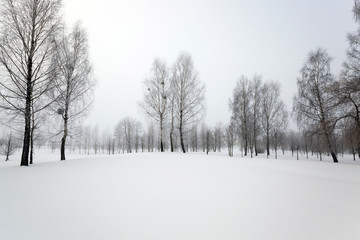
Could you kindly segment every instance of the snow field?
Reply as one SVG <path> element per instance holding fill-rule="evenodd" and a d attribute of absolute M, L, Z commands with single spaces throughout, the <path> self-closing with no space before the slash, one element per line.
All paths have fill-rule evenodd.
<path fill-rule="evenodd" d="M 86 157 L 64 161 L 39 163 L 29 167 L 6 166 L 0 169 L 0 239 L 139 239 L 266 239 L 317 239 L 335 240 L 357 239 L 360 235 L 360 165 L 336 164 L 325 162 L 264 159 L 230 158 L 224 155 L 192 153 L 187 154 L 175 153 L 145 153 L 108 156 Z"/>

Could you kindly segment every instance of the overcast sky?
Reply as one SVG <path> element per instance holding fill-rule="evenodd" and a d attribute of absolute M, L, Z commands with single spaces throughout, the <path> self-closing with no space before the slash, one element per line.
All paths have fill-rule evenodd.
<path fill-rule="evenodd" d="M 78 0 L 64 0 L 64 12 L 66 21 L 71 24 L 80 19 L 88 33 L 91 57 L 97 80 L 94 105 L 85 123 L 112 130 L 115 124 L 122 118 L 128 116 L 141 120 L 146 118 L 138 106 L 138 102 L 142 100 L 144 79 L 149 75 L 152 62 L 155 57 L 163 58 L 170 66 L 181 51 L 188 51 L 192 56 L 201 81 L 205 83 L 207 107 L 206 122 L 214 126 L 217 122 L 228 123 L 230 115 L 228 103 L 237 81 L 241 75 L 251 76 L 255 73 L 262 75 L 265 80 L 275 80 L 281 83 L 282 98 L 290 111 L 293 97 L 296 92 L 296 80 L 299 75 L 299 71 L 309 51 L 318 47 L 326 48 L 334 60 L 332 66 L 333 74 L 339 74 L 347 46 L 346 33 L 356 30 L 351 11 L 353 0 L 272 0 L 268 1 L 236 0 L 207 1 L 203 0 L 126 0 L 104 0 L 100 1 Z"/>

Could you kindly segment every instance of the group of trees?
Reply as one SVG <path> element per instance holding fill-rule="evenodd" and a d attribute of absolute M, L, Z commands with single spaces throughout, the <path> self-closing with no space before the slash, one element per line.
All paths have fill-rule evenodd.
<path fill-rule="evenodd" d="M 277 148 L 284 136 L 288 123 L 288 113 L 283 102 L 280 98 L 280 85 L 276 82 L 273 81 L 263 82 L 262 77 L 258 75 L 254 75 L 252 79 L 245 76 L 242 76 L 239 80 L 233 92 L 233 96 L 230 101 L 230 109 L 232 113 L 231 118 L 231 122 L 226 131 L 228 136 L 227 137 L 234 142 L 234 136 L 236 136 L 246 157 L 249 151 L 252 158 L 254 153 L 257 157 L 259 149 L 263 147 L 258 144 L 260 140 L 264 139 L 267 157 L 270 155 L 270 145 L 274 146 L 275 154 L 277 154 Z M 228 155 L 232 155 L 230 151 Z"/>
<path fill-rule="evenodd" d="M 91 101 L 92 91 L 94 84 L 94 80 L 92 76 L 91 65 L 88 58 L 88 49 L 85 31 L 78 23 L 69 34 L 60 15 L 62 0 L 1 0 L 0 11 L 0 71 L 2 78 L 0 82 L 0 107 L 12 128 L 18 130 L 23 128 L 23 134 L 21 164 L 25 166 L 33 162 L 33 149 L 35 136 L 46 116 L 50 116 L 56 113 L 62 116 L 62 127 L 58 134 L 62 134 L 61 147 L 61 160 L 65 160 L 65 148 L 67 136 L 69 135 L 70 127 L 78 117 L 84 114 Z"/>
<path fill-rule="evenodd" d="M 259 74 L 252 77 L 240 76 L 229 103 L 231 114 L 230 123 L 224 127 L 220 124 L 210 127 L 200 123 L 205 111 L 205 86 L 201 83 L 191 55 L 185 52 L 179 54 L 175 62 L 171 65 L 160 59 L 154 59 L 149 77 L 144 81 L 144 99 L 138 104 L 151 120 L 146 129 L 141 122 L 129 117 L 120 120 L 113 131 L 105 130 L 100 137 L 99 127 L 79 127 L 79 119 L 85 115 L 92 101 L 95 82 L 88 54 L 88 42 L 84 28 L 78 23 L 69 32 L 60 16 L 61 0 L 0 0 L 0 77 L 0 105 L 3 123 L 11 127 L 14 133 L 23 136 L 21 145 L 12 132 L 0 141 L 0 151 L 8 159 L 18 146 L 22 146 L 21 166 L 33 163 L 34 141 L 44 135 L 41 127 L 47 124 L 56 127 L 57 132 L 52 132 L 51 145 L 61 142 L 61 160 L 65 160 L 65 148 L 69 145 L 71 151 L 77 150 L 89 154 L 91 149 L 96 154 L 100 151 L 110 153 L 176 150 L 186 151 L 220 151 L 226 146 L 230 156 L 233 156 L 234 144 L 240 146 L 241 154 L 252 156 L 265 151 L 268 157 L 272 148 L 277 158 L 279 149 L 298 153 L 317 154 L 322 160 L 322 154 L 327 153 L 338 163 L 338 153 L 350 152 L 355 158 L 356 154 L 360 157 L 360 30 L 347 35 L 349 46 L 343 68 L 339 76 L 332 74 L 330 66 L 332 59 L 325 49 L 319 48 L 310 52 L 300 71 L 301 75 L 297 81 L 298 91 L 293 101 L 293 115 L 296 120 L 300 131 L 296 132 L 287 130 L 290 115 L 280 97 L 280 84 L 274 81 L 264 81 Z M 353 10 L 356 22 L 360 23 L 360 5 L 356 0 Z"/>
<path fill-rule="evenodd" d="M 293 101 L 293 115 L 297 121 L 299 129 L 298 133 L 287 130 L 287 126 L 289 113 L 285 109 L 283 102 L 279 99 L 280 91 L 279 85 L 274 82 L 268 82 L 262 83 L 261 77 L 255 75 L 252 80 L 243 75 L 238 82 L 230 102 L 230 108 L 232 112 L 231 123 L 226 129 L 226 134 L 229 144 L 235 139 L 240 143 L 245 156 L 250 151 L 252 157 L 253 151 L 258 154 L 258 140 L 262 139 L 268 156 L 270 152 L 270 146 L 274 148 L 276 158 L 278 146 L 284 149 L 288 148 L 292 151 L 303 151 L 308 157 L 308 152 L 317 153 L 322 160 L 322 153 L 327 152 L 332 158 L 334 162 L 338 162 L 338 154 L 346 150 L 352 153 L 355 161 L 356 152 L 360 156 L 360 29 L 356 33 L 348 34 L 349 46 L 341 74 L 337 77 L 331 73 L 330 66 L 332 59 L 325 49 L 319 48 L 310 52 L 300 71 L 301 75 L 297 81 L 298 91 Z M 354 13 L 356 21 L 360 23 L 360 4 L 355 0 Z M 232 155 L 232 149 L 230 145 L 228 154 Z"/>
<path fill-rule="evenodd" d="M 309 136 L 316 136 L 331 154 L 334 162 L 338 162 L 337 155 L 339 151 L 339 145 L 348 149 L 355 157 L 355 152 L 360 153 L 360 29 L 357 32 L 348 34 L 349 47 L 346 53 L 347 57 L 343 65 L 343 69 L 340 75 L 337 77 L 332 74 L 330 70 L 330 66 L 332 59 L 325 50 L 320 48 L 310 52 L 308 57 L 301 71 L 301 77 L 297 80 L 298 88 L 298 93 L 294 99 L 294 108 L 300 128 Z M 360 24 L 359 3 L 355 0 L 354 13 L 356 21 Z"/>
<path fill-rule="evenodd" d="M 187 151 L 185 147 L 185 135 L 189 134 L 193 128 L 197 126 L 205 109 L 204 101 L 205 87 L 200 81 L 191 56 L 190 54 L 183 52 L 178 57 L 172 67 L 168 67 L 165 62 L 159 59 L 155 59 L 152 66 L 150 77 L 144 81 L 144 85 L 145 89 L 144 94 L 144 98 L 140 105 L 147 115 L 154 121 L 158 123 L 160 142 L 160 151 L 164 152 L 164 146 L 165 132 L 168 132 L 170 144 L 170 150 L 174 151 L 175 145 L 177 140 L 176 136 L 178 131 L 178 138 L 180 142 L 181 149 L 184 153 Z"/>

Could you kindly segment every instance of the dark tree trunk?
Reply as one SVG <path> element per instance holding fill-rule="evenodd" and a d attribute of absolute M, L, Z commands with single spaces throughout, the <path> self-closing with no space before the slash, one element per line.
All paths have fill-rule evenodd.
<path fill-rule="evenodd" d="M 186 149 L 185 148 L 183 136 L 182 127 L 180 127 L 180 139 L 182 151 L 184 153 L 186 153 Z"/>
<path fill-rule="evenodd" d="M 23 147 L 20 166 L 28 166 L 29 164 L 29 152 L 30 148 L 31 120 L 31 110 L 32 90 L 32 86 L 31 82 L 32 78 L 32 60 L 30 57 L 27 66 L 27 70 L 28 74 L 27 79 L 27 92 L 26 96 L 25 115 L 25 126 L 23 143 Z"/>
<path fill-rule="evenodd" d="M 180 124 L 179 128 L 180 136 L 180 141 L 183 154 L 184 153 L 186 153 L 184 142 L 183 135 L 183 114 L 181 110 L 180 115 Z"/>
<path fill-rule="evenodd" d="M 270 153 L 270 137 L 269 128 L 269 124 L 267 121 L 266 132 L 266 142 L 267 154 L 267 158 L 269 157 Z"/>
<path fill-rule="evenodd" d="M 33 133 L 34 132 L 33 128 L 31 128 L 31 132 L 30 143 L 30 164 L 33 164 L 33 157 L 34 153 L 33 148 L 34 150 L 33 144 L 34 146 Z"/>
<path fill-rule="evenodd" d="M 163 152 L 164 152 L 163 136 L 163 121 L 161 117 L 160 124 L 160 151 Z"/>
<path fill-rule="evenodd" d="M 65 115 L 63 119 L 64 119 L 64 127 L 63 136 L 61 140 L 61 161 L 66 160 L 65 151 L 66 140 L 68 133 L 68 118 L 67 109 L 65 109 Z"/>
<path fill-rule="evenodd" d="M 245 134 L 244 143 L 244 156 L 247 156 L 248 143 L 247 134 Z"/>
<path fill-rule="evenodd" d="M 258 156 L 258 152 L 257 145 L 256 136 L 254 136 L 254 144 L 255 156 Z"/>
<path fill-rule="evenodd" d="M 331 155 L 333 159 L 334 163 L 338 163 L 338 160 L 336 154 L 332 151 L 331 150 Z"/>
<path fill-rule="evenodd" d="M 28 166 L 29 162 L 29 153 L 30 145 L 29 147 L 30 141 L 30 103 L 25 105 L 29 105 L 29 107 L 26 107 L 25 120 L 25 126 L 23 143 L 23 147 L 21 161 L 21 166 Z"/>
<path fill-rule="evenodd" d="M 328 132 L 327 127 L 324 122 L 323 124 L 325 132 L 325 136 L 328 149 L 329 150 L 332 157 L 334 163 L 338 163 L 338 160 L 336 155 L 333 149 L 330 141 L 330 137 Z"/>
<path fill-rule="evenodd" d="M 171 147 L 170 151 L 173 152 L 174 152 L 173 136 L 173 130 L 171 130 L 170 135 L 170 149 Z"/>
<path fill-rule="evenodd" d="M 61 161 L 62 161 L 66 159 L 65 154 L 65 149 L 66 139 L 63 137 L 61 140 Z"/>
<path fill-rule="evenodd" d="M 34 146 L 33 148 L 34 144 L 34 138 L 35 122 L 34 109 L 33 102 L 31 105 L 32 109 L 32 113 L 31 115 L 32 119 L 30 140 L 30 164 L 33 164 L 33 160 L 34 150 L 33 152 Z"/>

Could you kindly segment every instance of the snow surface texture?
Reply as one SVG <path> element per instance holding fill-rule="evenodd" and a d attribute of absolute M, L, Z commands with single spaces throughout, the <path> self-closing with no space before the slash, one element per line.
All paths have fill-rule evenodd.
<path fill-rule="evenodd" d="M 137 240 L 201 239 L 242 240 L 252 239 L 265 240 L 293 239 L 334 240 L 360 239 L 360 165 L 336 164 L 327 162 L 265 159 L 260 157 L 252 159 L 213 154 L 149 153 L 79 158 L 65 161 L 37 163 L 30 167 L 12 166 L 1 161 L 0 176 L 0 239 L 9 240 L 15 239 L 54 240 L 106 239 Z M 57 159 L 58 155 L 50 155 L 49 158 Z"/>

